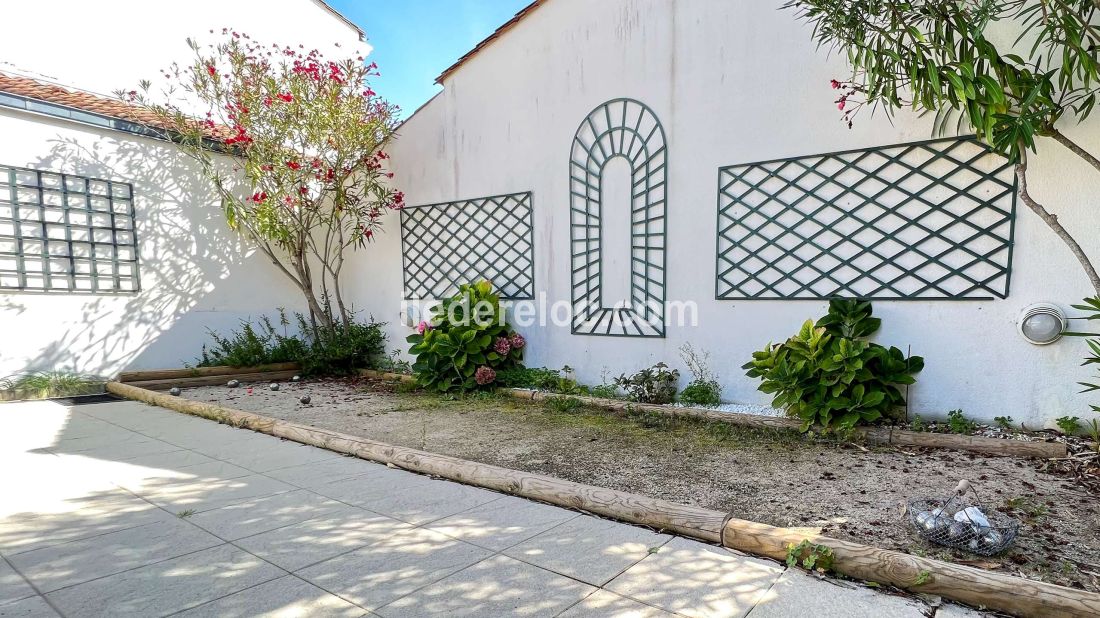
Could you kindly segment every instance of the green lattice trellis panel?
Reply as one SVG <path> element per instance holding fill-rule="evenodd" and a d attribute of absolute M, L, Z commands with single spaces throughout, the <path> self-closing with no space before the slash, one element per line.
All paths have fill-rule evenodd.
<path fill-rule="evenodd" d="M 132 184 L 17 167 L 0 165 L 0 291 L 103 294 L 131 293 L 139 291 L 138 254 Z"/>
<path fill-rule="evenodd" d="M 876 299 L 983 299 L 1008 297 L 1010 283 L 1016 191 L 1012 163 L 972 139 L 953 138 L 724 167 L 719 172 L 716 298 L 721 299 L 819 299 L 842 296 Z"/>
<path fill-rule="evenodd" d="M 458 285 L 483 280 L 491 281 L 502 297 L 510 299 L 530 299 L 534 298 L 532 196 L 530 192 L 518 193 L 403 208 L 400 215 L 405 299 L 437 299 L 451 296 L 457 292 Z"/>
<path fill-rule="evenodd" d="M 656 115 L 640 101 L 622 98 L 609 101 L 595 108 L 581 123 L 575 135 L 570 152 L 572 332 L 576 334 L 651 337 L 663 337 L 665 333 L 666 224 L 667 151 L 664 131 Z M 631 188 L 630 219 L 630 298 L 615 302 L 604 300 L 602 261 L 604 249 L 602 175 L 607 164 L 616 157 L 624 158 L 630 166 Z"/>

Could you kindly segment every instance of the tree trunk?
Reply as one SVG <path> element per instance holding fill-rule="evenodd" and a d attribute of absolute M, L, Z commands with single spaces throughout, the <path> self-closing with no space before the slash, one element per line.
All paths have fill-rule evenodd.
<path fill-rule="evenodd" d="M 1100 173 L 1100 160 L 1082 147 L 1054 128 L 1049 135 L 1072 152 L 1082 158 Z"/>
<path fill-rule="evenodd" d="M 1050 227 L 1058 237 L 1064 241 L 1074 256 L 1079 262 L 1084 270 L 1096 294 L 1100 296 L 1100 275 L 1080 245 L 1060 223 L 1057 216 L 1048 211 L 1031 197 L 1028 188 L 1026 172 L 1027 168 L 1026 158 L 1022 158 L 1015 168 L 1019 189 L 1019 194 L 1024 203 Z"/>

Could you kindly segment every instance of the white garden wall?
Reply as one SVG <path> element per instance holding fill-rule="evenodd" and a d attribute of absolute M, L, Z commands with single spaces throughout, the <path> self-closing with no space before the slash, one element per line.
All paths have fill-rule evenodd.
<path fill-rule="evenodd" d="M 828 80 L 847 77 L 844 61 L 814 47 L 808 28 L 776 2 L 629 0 L 550 0 L 444 79 L 445 90 L 404 124 L 390 150 L 397 183 L 413 205 L 531 190 L 534 204 L 536 290 L 547 292 L 550 300 L 570 300 L 569 152 L 578 123 L 595 107 L 615 97 L 632 97 L 651 107 L 663 123 L 669 147 L 668 228 L 668 299 L 697 301 L 700 320 L 695 328 L 670 326 L 664 339 L 571 335 L 568 326 L 528 329 L 528 366 L 573 366 L 586 383 L 662 361 L 682 369 L 676 350 L 686 341 L 709 352 L 728 400 L 747 403 L 768 402 L 739 368 L 756 348 L 791 335 L 804 320 L 822 315 L 826 302 L 781 300 L 715 301 L 716 178 L 720 166 L 929 139 L 930 120 L 902 114 L 891 123 L 883 116 L 860 115 L 851 131 L 840 122 Z M 1021 203 L 1017 206 L 1011 292 L 1007 299 L 984 301 L 878 301 L 874 310 L 885 320 L 878 341 L 924 355 L 927 365 L 911 392 L 911 410 L 934 417 L 956 407 L 979 419 L 1007 415 L 1032 427 L 1088 408 L 1075 383 L 1088 373 L 1077 365 L 1085 344 L 1073 338 L 1040 348 L 1027 343 L 1015 332 L 1018 312 L 1033 301 L 1054 301 L 1066 306 L 1091 292 L 1086 279 L 1062 243 Z M 1056 211 L 1095 259 L 1100 259 L 1095 207 L 1100 188 L 1095 173 L 1051 141 L 1032 163 L 1032 193 Z M 403 348 L 409 329 L 399 323 L 402 291 L 398 217 L 391 216 L 381 240 L 362 253 L 354 285 L 358 307 L 390 322 L 391 345 Z M 1095 151 L 1100 148 L 1100 131 L 1066 127 L 1066 132 Z"/>
<path fill-rule="evenodd" d="M 0 108 L 0 160 L 5 164 L 133 183 L 141 288 L 137 294 L 0 293 L 0 377 L 29 369 L 63 369 L 107 376 L 127 368 L 177 367 L 196 360 L 211 328 L 223 333 L 239 326 L 239 320 L 272 313 L 276 307 L 301 308 L 300 293 L 264 259 L 250 251 L 226 225 L 218 201 L 192 161 L 166 142 Z"/>
<path fill-rule="evenodd" d="M 219 203 L 194 164 L 166 142 L 0 106 L 0 164 L 133 183 L 141 290 L 137 294 L 0 293 L 0 377 L 27 370 L 56 369 L 110 375 L 122 369 L 176 367 L 194 361 L 209 338 L 207 328 L 223 332 L 239 327 L 239 320 L 273 314 L 279 306 L 291 311 L 302 309 L 301 293 L 226 227 Z M 7 31 L 0 39 L 0 71 L 55 81 L 66 87 L 107 94 L 136 87 L 140 79 L 155 77 L 173 61 L 189 61 L 192 53 L 184 40 L 194 36 L 204 43 L 221 37 L 221 27 L 236 27 L 261 41 L 317 47 L 330 54 L 338 44 L 342 55 L 368 50 L 358 31 L 317 0 L 196 0 L 182 4 L 121 0 L 89 2 L 46 1 L 7 3 L 2 12 Z"/>

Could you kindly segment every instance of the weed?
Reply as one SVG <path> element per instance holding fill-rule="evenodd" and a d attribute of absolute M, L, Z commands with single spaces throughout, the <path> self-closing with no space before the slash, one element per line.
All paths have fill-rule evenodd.
<path fill-rule="evenodd" d="M 920 570 L 916 578 L 913 583 L 913 586 L 922 586 L 932 581 L 932 573 L 927 570 Z"/>
<path fill-rule="evenodd" d="M 188 518 L 195 514 L 196 511 L 192 509 L 187 509 L 177 513 L 177 517 L 182 518 Z"/>
<path fill-rule="evenodd" d="M 621 396 L 618 387 L 613 384 L 602 384 L 590 387 L 589 392 L 594 397 L 608 399 L 619 399 Z"/>
<path fill-rule="evenodd" d="M 1004 507 L 1006 511 L 1018 513 L 1025 521 L 1025 523 L 1032 524 L 1044 517 L 1048 514 L 1049 508 L 1045 505 L 1028 496 L 1020 496 L 1011 498 L 1005 500 Z"/>
<path fill-rule="evenodd" d="M 1075 435 L 1081 428 L 1080 419 L 1077 417 L 1064 416 L 1057 419 L 1055 422 L 1064 435 Z"/>
<path fill-rule="evenodd" d="M 910 424 L 910 430 L 917 432 L 924 432 L 928 430 L 928 425 L 920 415 L 915 415 L 913 419 Z"/>
<path fill-rule="evenodd" d="M 584 404 L 578 399 L 574 397 L 551 397 L 546 400 L 546 405 L 555 411 L 561 413 L 572 413 L 584 407 Z"/>
<path fill-rule="evenodd" d="M 394 391 L 401 394 L 412 393 L 421 389 L 417 383 L 410 381 L 400 381 L 394 387 Z"/>
<path fill-rule="evenodd" d="M 996 416 L 994 420 L 995 425 L 1001 429 L 1010 430 L 1014 428 L 1014 419 L 1010 416 Z"/>
<path fill-rule="evenodd" d="M 693 376 L 692 381 L 684 388 L 679 397 L 680 402 L 684 404 L 707 407 L 715 407 L 721 404 L 721 387 L 715 376 L 708 366 L 709 354 L 705 352 L 696 351 L 690 343 L 686 343 L 679 348 L 681 358 Z"/>
<path fill-rule="evenodd" d="M 796 545 L 792 543 L 787 546 L 787 554 L 786 563 L 789 567 L 800 566 L 810 571 L 825 574 L 831 570 L 835 561 L 835 552 L 826 545 L 812 543 L 807 539 Z"/>
<path fill-rule="evenodd" d="M 1098 453 L 1100 453 L 1100 421 L 1093 419 L 1086 426 L 1088 435 L 1091 438 Z"/>
<path fill-rule="evenodd" d="M 977 428 L 977 424 L 966 417 L 961 409 L 948 411 L 948 427 L 951 433 L 962 434 L 972 434 Z"/>

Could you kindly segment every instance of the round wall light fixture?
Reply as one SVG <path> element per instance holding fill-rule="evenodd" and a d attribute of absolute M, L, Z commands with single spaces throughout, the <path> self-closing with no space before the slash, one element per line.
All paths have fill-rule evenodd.
<path fill-rule="evenodd" d="M 1045 345 L 1053 343 L 1062 337 L 1067 328 L 1068 322 L 1065 314 L 1060 307 L 1051 303 L 1036 303 L 1023 308 L 1018 321 L 1018 328 L 1021 334 L 1028 342 L 1038 345 Z"/>

